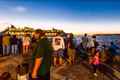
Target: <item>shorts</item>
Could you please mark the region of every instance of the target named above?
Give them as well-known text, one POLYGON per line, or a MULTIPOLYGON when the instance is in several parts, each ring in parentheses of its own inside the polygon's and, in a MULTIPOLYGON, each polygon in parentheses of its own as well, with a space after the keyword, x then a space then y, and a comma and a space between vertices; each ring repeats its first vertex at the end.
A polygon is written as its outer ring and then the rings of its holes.
POLYGON ((63 57, 64 55, 63 56, 64 52, 63 50, 57 50, 59 51, 54 51, 53 54, 54 57, 63 57))

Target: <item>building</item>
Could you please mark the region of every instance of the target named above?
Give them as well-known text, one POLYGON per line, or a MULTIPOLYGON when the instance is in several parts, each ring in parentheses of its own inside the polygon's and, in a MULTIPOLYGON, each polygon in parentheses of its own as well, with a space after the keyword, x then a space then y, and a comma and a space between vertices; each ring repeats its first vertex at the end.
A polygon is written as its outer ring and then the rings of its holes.
MULTIPOLYGON (((22 36, 26 34, 34 35, 35 29, 28 27, 21 28, 17 28, 13 25, 11 25, 11 26, 7 28, 7 29, 2 32, 4 34, 17 35, 21 35, 22 36)), ((48 37, 52 37, 57 35, 57 33, 61 33, 62 36, 66 35, 64 34, 66 33, 62 30, 54 29, 54 28, 51 30, 42 30, 44 31, 46 36, 48 37)))

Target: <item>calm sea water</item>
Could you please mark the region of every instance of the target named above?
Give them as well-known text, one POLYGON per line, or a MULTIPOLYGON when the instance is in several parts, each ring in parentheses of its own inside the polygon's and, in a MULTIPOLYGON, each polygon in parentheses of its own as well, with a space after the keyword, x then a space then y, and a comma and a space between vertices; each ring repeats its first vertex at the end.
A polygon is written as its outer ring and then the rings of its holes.
MULTIPOLYGON (((97 41, 101 44, 110 45, 110 42, 114 42, 115 43, 119 46, 120 46, 120 36, 118 35, 113 35, 109 36, 96 36, 97 41)), ((76 35, 75 37, 77 42, 78 41, 80 41, 82 37, 82 36, 77 37, 76 35)), ((78 42, 78 43, 79 43, 80 42, 78 42)))
POLYGON ((118 36, 112 35, 114 36, 110 35, 112 36, 97 36, 97 40, 100 41, 111 42, 111 41, 115 42, 116 41, 120 41, 120 36, 118 36))

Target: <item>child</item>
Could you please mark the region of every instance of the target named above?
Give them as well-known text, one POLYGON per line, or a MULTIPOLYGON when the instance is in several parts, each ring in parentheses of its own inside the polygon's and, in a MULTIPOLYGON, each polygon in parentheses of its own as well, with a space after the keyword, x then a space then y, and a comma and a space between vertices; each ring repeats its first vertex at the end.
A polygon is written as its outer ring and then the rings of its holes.
POLYGON ((93 70, 94 76, 97 76, 97 73, 96 72, 99 67, 100 63, 100 51, 98 49, 95 54, 90 61, 90 63, 93 67, 93 70))
POLYGON ((28 64, 25 64, 25 63, 21 65, 18 65, 17 70, 17 80, 28 80, 29 79, 28 68, 28 64))

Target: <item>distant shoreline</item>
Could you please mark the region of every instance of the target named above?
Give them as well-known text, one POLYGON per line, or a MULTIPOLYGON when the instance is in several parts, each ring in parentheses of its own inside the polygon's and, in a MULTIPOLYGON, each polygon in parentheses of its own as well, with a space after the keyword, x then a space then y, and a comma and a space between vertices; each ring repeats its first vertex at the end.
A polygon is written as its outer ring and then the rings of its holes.
MULTIPOLYGON (((102 34, 104 33, 98 34, 89 34, 88 32, 88 36, 89 35, 93 36, 91 35, 99 36, 112 36, 110 35, 115 36, 120 36, 120 34, 115 34, 117 33, 113 34, 115 33, 111 34, 107 33, 109 34, 102 34)), ((83 34, 75 34, 74 35, 78 36, 81 35, 85 35, 83 34)))
POLYGON ((112 36, 110 35, 115 36, 120 36, 120 34, 94 34, 92 35, 99 36, 112 36))

